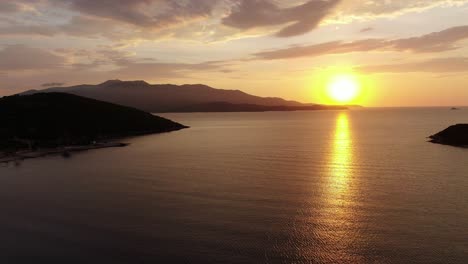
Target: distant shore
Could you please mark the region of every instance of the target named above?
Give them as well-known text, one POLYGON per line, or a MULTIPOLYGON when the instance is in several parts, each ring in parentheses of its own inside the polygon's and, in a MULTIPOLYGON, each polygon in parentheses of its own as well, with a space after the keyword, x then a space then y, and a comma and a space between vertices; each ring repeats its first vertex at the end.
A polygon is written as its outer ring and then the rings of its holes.
POLYGON ((109 148, 120 147, 124 147, 129 145, 128 143, 114 142, 102 142, 89 145, 70 146, 66 146, 54 148, 43 149, 34 151, 26 150, 17 151, 17 152, 9 154, 5 154, 0 152, 0 164, 22 161, 23 160, 37 158, 52 155, 61 155, 65 157, 69 156, 70 153, 90 150, 96 149, 109 148))

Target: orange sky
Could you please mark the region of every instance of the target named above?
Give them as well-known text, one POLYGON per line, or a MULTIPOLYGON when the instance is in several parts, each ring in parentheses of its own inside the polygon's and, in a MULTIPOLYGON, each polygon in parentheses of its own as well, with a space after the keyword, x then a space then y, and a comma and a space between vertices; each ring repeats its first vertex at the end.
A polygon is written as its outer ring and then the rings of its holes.
POLYGON ((361 89, 360 95, 350 103, 368 106, 439 106, 468 105, 468 6, 468 0, 384 0, 368 1, 346 0, 297 0, 287 1, 265 0, 131 0, 118 2, 109 0, 94 1, 84 0, 0 1, 0 96, 13 94, 24 90, 46 88, 50 86, 98 83, 111 79, 131 80, 142 79, 152 83, 201 83, 224 89, 238 89, 255 95, 281 97, 305 102, 324 103, 336 103, 326 94, 332 78, 343 75, 354 75, 361 89))

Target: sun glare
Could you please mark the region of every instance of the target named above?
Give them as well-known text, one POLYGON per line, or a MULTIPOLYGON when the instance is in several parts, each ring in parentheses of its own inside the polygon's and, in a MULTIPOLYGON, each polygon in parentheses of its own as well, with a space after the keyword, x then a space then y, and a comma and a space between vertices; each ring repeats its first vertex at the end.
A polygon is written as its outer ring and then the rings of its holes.
POLYGON ((353 101, 359 95, 359 91, 360 87, 358 82, 356 78, 352 76, 346 75, 337 76, 332 79, 328 85, 328 93, 330 98, 334 101, 338 103, 348 103, 353 101))

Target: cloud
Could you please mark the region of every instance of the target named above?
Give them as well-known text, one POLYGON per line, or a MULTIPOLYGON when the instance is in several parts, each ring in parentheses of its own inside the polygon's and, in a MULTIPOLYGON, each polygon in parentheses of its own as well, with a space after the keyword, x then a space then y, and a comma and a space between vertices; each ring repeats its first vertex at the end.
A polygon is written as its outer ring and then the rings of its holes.
POLYGON ((363 33, 372 31, 375 29, 372 27, 367 27, 362 29, 358 32, 363 33))
POLYGON ((349 42, 341 41, 335 41, 317 44, 302 46, 295 46, 283 49, 260 52, 253 54, 255 59, 269 60, 286 59, 305 57, 311 57, 334 54, 342 54, 355 52, 374 51, 409 51, 417 53, 430 52, 439 52, 452 50, 460 48, 456 44, 460 41, 468 38, 468 26, 459 26, 417 37, 392 40, 380 39, 368 39, 349 42))
POLYGON ((306 46, 294 46, 289 48, 277 50, 262 52, 257 53, 253 54, 255 58, 260 59, 266 60, 287 59, 305 57, 312 57, 333 54, 339 54, 355 52, 375 50, 389 45, 385 40, 375 39, 367 39, 351 42, 335 41, 312 45, 306 46))
MULTIPOLYGON (((0 35, 9 36, 31 36, 36 35, 40 36, 51 37, 62 34, 72 36, 91 38, 101 37, 113 40, 157 39, 172 35, 162 31, 171 30, 175 32, 182 28, 188 27, 197 22, 211 18, 213 10, 220 5, 224 5, 231 0, 200 0, 194 1, 178 0, 54 0, 20 0, 13 2, 0 2, 0 14, 4 13, 0 25, 0 35), (30 15, 17 14, 27 10, 34 10, 38 14, 30 15)), ((198 31, 202 28, 202 24, 198 24, 198 31)))
POLYGON ((276 26, 281 25, 287 25, 275 34, 279 37, 290 37, 304 34, 309 32, 318 26, 318 25, 341 0, 313 0, 297 6, 282 8, 277 5, 272 1, 268 0, 241 0, 232 10, 228 16, 222 19, 222 23, 227 26, 245 30, 260 27, 276 26))
POLYGON ((10 25, 2 27, 0 27, 0 35, 13 36, 17 35, 22 36, 30 36, 35 35, 46 36, 50 36, 48 37, 54 36, 60 32, 58 28, 52 26, 48 26, 26 25, 20 25, 14 24, 16 25, 10 25))
POLYGON ((393 47, 397 50, 407 50, 415 52, 435 52, 451 50, 459 48, 459 47, 455 45, 457 42, 468 38, 468 25, 462 26, 454 27, 438 32, 431 33, 423 36, 403 39, 392 41, 393 47))
POLYGON ((34 7, 34 3, 40 1, 30 0, 18 0, 14 1, 4 1, 0 2, 0 14, 16 13, 25 12, 36 12, 36 10, 34 7))
POLYGON ((56 69, 62 67, 66 63, 66 59, 51 52, 42 49, 29 47, 21 45, 12 45, 7 47, 0 51, 0 71, 4 71, 9 72, 13 71, 36 70, 47 70, 56 69))
POLYGON ((111 21, 102 19, 94 18, 83 16, 74 16, 69 22, 63 25, 57 26, 56 30, 64 34, 68 34, 74 36, 83 36, 87 37, 96 36, 106 36, 110 38, 118 38, 119 33, 116 29, 115 24, 111 21))
POLYGON ((338 6, 336 15, 331 19, 341 21, 345 21, 349 22, 353 20, 371 20, 383 17, 397 17, 406 14, 416 12, 422 12, 434 8, 459 6, 468 3, 468 0, 410 0, 412 1, 404 0, 373 0, 369 1, 355 0, 345 0, 338 6))
POLYGON ((103 46, 96 49, 58 49, 51 51, 19 45, 7 47, 0 51, 0 90, 9 88, 18 91, 18 89, 27 89, 40 86, 60 86, 61 82, 43 83, 47 80, 65 80, 71 84, 94 82, 98 82, 109 79, 125 79, 129 80, 138 79, 154 80, 156 78, 161 80, 192 78, 196 74, 209 72, 223 74, 231 72, 230 63, 221 61, 209 61, 197 63, 179 63, 161 62, 154 59, 135 58, 134 54, 120 50, 114 50, 110 47, 103 46))
POLYGON ((0 2, 0 13, 13 13, 21 11, 20 6, 13 2, 0 2))
POLYGON ((442 6, 457 6, 468 2, 468 0, 374 0, 370 1, 352 0, 292 0, 288 1, 270 0, 98 0, 22 0, 8 1, 0 1, 0 13, 2 17, 0 24, 0 36, 27 36, 36 35, 51 37, 61 34, 78 37, 95 38, 100 37, 115 41, 173 38, 205 41, 217 41, 254 35, 259 36, 275 30, 275 36, 282 37, 298 36, 310 32, 321 23, 341 23, 356 20, 373 19, 384 16, 395 16, 410 12, 414 12, 442 6))
POLYGON ((105 18, 120 22, 123 22, 137 26, 147 28, 159 29, 187 22, 196 19, 209 16, 219 0, 201 0, 193 1, 171 0, 79 0, 65 0, 69 8, 84 14, 101 18, 105 18))
POLYGON ((447 73, 468 72, 468 57, 451 57, 449 58, 438 58, 419 62, 392 64, 373 65, 363 66, 354 69, 360 72, 371 73, 400 73, 415 72, 438 73, 447 73))
POLYGON ((148 62, 122 61, 124 62, 119 63, 119 69, 110 72, 111 74, 120 78, 129 79, 147 79, 156 77, 173 78, 182 78, 197 72, 222 72, 226 71, 225 64, 222 62, 206 62, 189 64, 191 63, 170 63, 148 62))
POLYGON ((184 77, 195 72, 222 72, 227 70, 231 63, 222 61, 209 61, 197 63, 184 63, 162 62, 152 58, 136 58, 134 53, 118 49, 114 49, 110 46, 101 46, 96 49, 57 49, 53 52, 67 58, 70 63, 66 66, 73 71, 99 72, 112 75, 119 78, 128 79, 145 79, 159 77, 184 77))
POLYGON ((129 37, 135 37, 141 32, 124 25, 116 25, 116 23, 110 20, 103 19, 78 15, 73 17, 67 22, 63 24, 52 25, 48 24, 36 25, 13 23, 11 23, 5 26, 0 26, 0 35, 9 36, 38 36, 53 37, 61 34, 69 36, 91 38, 104 37, 113 40, 125 39, 129 37))

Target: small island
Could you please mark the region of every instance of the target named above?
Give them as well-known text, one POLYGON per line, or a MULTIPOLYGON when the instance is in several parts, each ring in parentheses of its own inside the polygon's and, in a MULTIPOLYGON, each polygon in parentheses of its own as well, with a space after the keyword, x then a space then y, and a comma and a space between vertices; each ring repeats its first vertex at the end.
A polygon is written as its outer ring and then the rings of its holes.
POLYGON ((429 137, 431 140, 429 141, 433 143, 461 147, 468 147, 468 124, 458 124, 449 127, 442 131, 429 137))
POLYGON ((0 162, 5 162, 54 154, 60 154, 68 155, 69 152, 108 147, 119 147, 127 145, 114 141, 120 138, 145 134, 169 132, 186 128, 188 127, 172 121, 137 109, 64 93, 39 93, 31 95, 17 95, 0 98, 0 162))

